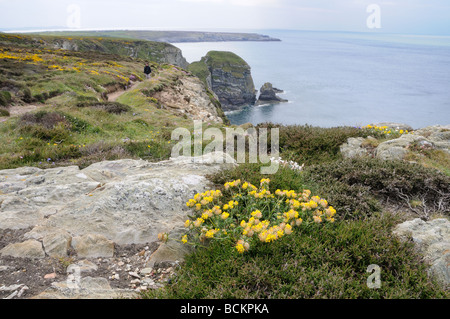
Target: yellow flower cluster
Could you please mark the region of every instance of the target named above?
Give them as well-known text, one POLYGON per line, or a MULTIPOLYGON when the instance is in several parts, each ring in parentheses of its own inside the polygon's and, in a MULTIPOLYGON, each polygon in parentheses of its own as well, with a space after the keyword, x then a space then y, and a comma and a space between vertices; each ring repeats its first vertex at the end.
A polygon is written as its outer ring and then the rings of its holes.
MULTIPOLYGON (((336 210, 324 199, 317 196, 311 196, 311 190, 305 190, 298 192, 291 190, 278 190, 272 195, 269 190, 270 179, 262 179, 258 188, 251 184, 238 179, 224 184, 225 190, 224 194, 219 190, 212 190, 197 194, 185 204, 194 210, 194 216, 186 220, 184 225, 188 230, 189 234, 194 233, 200 242, 207 240, 230 240, 238 253, 243 253, 259 242, 270 243, 293 233, 295 227, 308 227, 315 224, 327 222, 333 223, 336 210), (226 194, 228 199, 223 200, 226 194)), ((184 235, 180 241, 187 244, 189 235, 184 235)))
POLYGON ((0 53, 0 59, 11 59, 23 61, 27 62, 30 61, 34 63, 40 62, 44 60, 41 57, 36 54, 17 52, 11 52, 7 50, 1 50, 0 53))
POLYGON ((407 130, 394 130, 394 131, 388 128, 390 127, 386 126, 382 126, 370 125, 370 124, 365 127, 365 128, 374 130, 375 131, 379 131, 384 134, 388 135, 393 133, 397 133, 402 135, 404 134, 408 134, 411 133, 407 130))

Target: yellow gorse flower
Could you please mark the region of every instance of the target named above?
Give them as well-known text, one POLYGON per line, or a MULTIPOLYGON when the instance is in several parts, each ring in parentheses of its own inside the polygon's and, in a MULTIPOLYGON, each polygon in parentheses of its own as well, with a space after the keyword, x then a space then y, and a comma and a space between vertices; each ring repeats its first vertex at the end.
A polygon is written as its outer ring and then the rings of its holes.
MULTIPOLYGON (((318 196, 311 196, 311 190, 302 190, 298 191, 277 189, 273 195, 269 190, 270 179, 261 179, 259 188, 247 182, 238 179, 224 184, 228 200, 224 201, 222 191, 212 190, 197 194, 186 202, 187 207, 193 209, 195 218, 186 220, 185 226, 189 232, 197 233, 196 239, 203 243, 206 239, 217 240, 230 238, 235 240, 239 239, 234 247, 239 254, 249 250, 253 242, 271 243, 285 236, 292 235, 295 229, 304 225, 314 225, 334 222, 336 211, 333 207, 328 205, 328 201, 318 196)), ((183 242, 187 241, 187 237, 181 237, 183 242)))

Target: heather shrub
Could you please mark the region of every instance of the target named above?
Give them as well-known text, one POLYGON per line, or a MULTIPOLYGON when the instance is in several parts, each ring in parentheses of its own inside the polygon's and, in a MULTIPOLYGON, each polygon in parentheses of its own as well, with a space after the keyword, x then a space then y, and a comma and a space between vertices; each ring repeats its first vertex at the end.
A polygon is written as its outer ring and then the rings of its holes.
POLYGON ((5 108, 0 107, 0 116, 10 116, 10 112, 5 108))
POLYGON ((422 165, 399 161, 385 161, 377 159, 369 159, 359 158, 314 165, 305 169, 305 179, 319 184, 334 205, 346 210, 338 213, 350 217, 369 215, 380 208, 375 199, 388 204, 405 207, 415 212, 421 217, 428 217, 430 213, 439 213, 450 214, 450 177, 435 170, 424 167, 422 165), (419 208, 413 208, 410 203, 415 199, 422 203, 419 208))
POLYGON ((81 102, 76 105, 79 107, 88 107, 105 111, 112 114, 119 114, 127 112, 131 110, 131 107, 117 102, 81 102))

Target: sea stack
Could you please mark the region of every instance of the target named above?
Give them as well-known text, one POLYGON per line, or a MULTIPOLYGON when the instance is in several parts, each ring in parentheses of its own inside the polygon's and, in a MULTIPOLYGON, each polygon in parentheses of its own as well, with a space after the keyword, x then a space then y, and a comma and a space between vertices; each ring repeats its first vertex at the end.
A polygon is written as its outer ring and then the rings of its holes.
POLYGON ((277 93, 283 93, 284 91, 275 88, 274 89, 272 84, 268 82, 267 82, 261 87, 260 92, 260 94, 257 103, 256 101, 256 105, 275 103, 288 102, 288 100, 283 99, 277 96, 277 93))
POLYGON ((245 106, 254 104, 256 100, 256 92, 253 80, 251 74, 251 69, 247 62, 237 55, 231 52, 223 51, 211 51, 198 62, 191 63, 188 70, 204 81, 208 88, 215 93, 221 103, 223 111, 237 110, 245 106))

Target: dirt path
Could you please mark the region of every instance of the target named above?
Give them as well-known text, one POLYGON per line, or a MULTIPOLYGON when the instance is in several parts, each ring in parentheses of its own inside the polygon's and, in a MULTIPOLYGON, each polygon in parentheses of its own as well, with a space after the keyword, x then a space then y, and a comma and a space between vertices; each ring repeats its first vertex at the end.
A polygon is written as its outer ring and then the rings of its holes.
MULTIPOLYGON (((10 116, 8 117, 0 117, 0 123, 5 121, 10 118, 14 116, 19 116, 28 112, 33 111, 40 108, 45 106, 45 104, 41 104, 37 105, 33 104, 28 104, 26 105, 12 106, 9 108, 10 116)), ((119 90, 112 93, 108 95, 108 101, 114 102, 115 101, 122 95, 126 92, 130 90, 135 89, 141 82, 135 82, 126 90, 119 90)))
POLYGON ((108 101, 114 102, 122 95, 126 92, 136 88, 141 82, 135 82, 133 83, 132 83, 131 87, 126 90, 119 90, 109 94, 108 97, 108 101))
POLYGON ((41 104, 37 105, 33 104, 28 104, 26 105, 12 106, 9 108, 10 116, 8 117, 0 117, 0 122, 4 122, 5 121, 11 117, 15 116, 19 116, 26 113, 40 108, 45 106, 45 104, 41 104))

